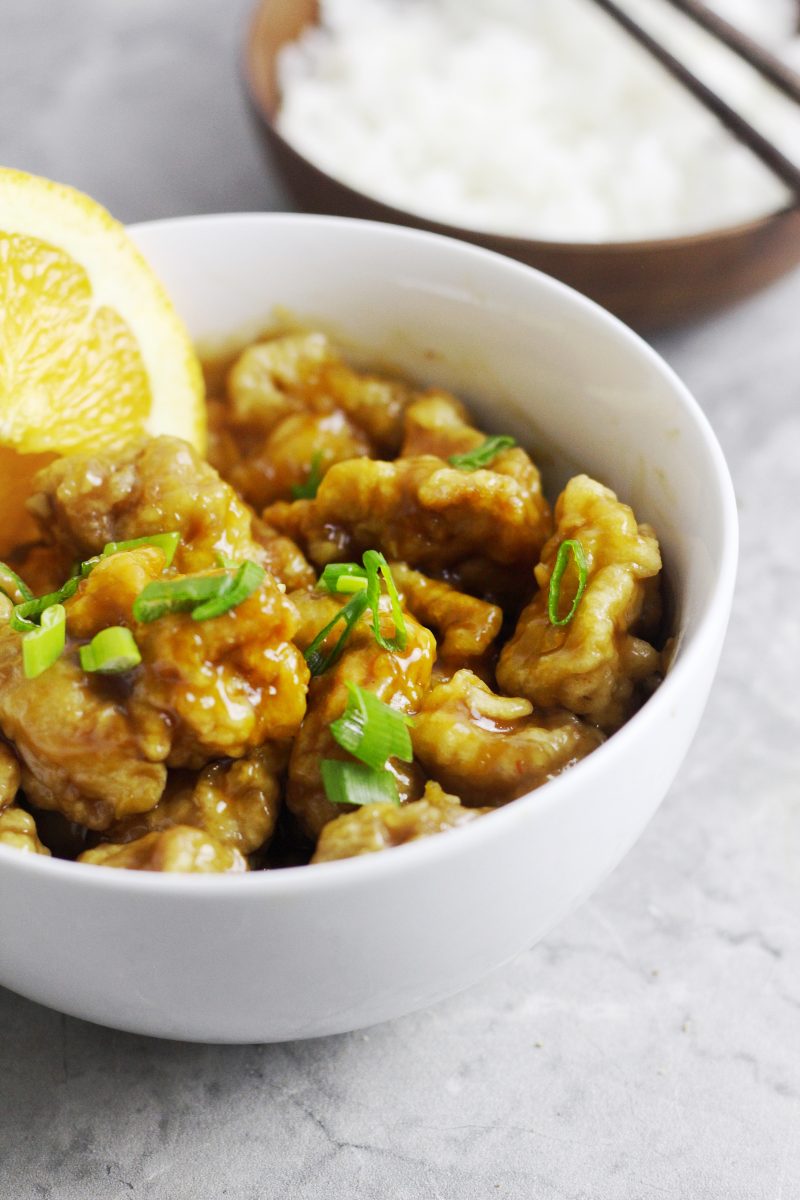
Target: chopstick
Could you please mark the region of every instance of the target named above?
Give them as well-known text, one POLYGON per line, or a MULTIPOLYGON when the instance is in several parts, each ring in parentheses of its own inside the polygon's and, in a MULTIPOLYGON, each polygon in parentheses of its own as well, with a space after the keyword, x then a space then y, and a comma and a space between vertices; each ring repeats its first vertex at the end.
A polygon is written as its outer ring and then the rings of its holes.
MULTIPOLYGON (((773 142, 760 132, 612 0, 593 0, 597 5, 653 57, 763 163, 792 190, 796 199, 800 202, 800 167, 785 156, 773 142)), ((695 0, 667 0, 727 45, 783 91, 800 102, 800 82, 791 72, 755 43, 695 0), (769 60, 781 67, 780 73, 773 70, 769 60), (720 25, 727 26, 724 37, 720 25), (781 77, 781 83, 776 82, 778 73, 781 77)))
POLYGON ((777 88, 792 99, 800 103, 800 76, 777 57, 718 14, 697 0, 665 0, 729 48, 766 78, 777 88))

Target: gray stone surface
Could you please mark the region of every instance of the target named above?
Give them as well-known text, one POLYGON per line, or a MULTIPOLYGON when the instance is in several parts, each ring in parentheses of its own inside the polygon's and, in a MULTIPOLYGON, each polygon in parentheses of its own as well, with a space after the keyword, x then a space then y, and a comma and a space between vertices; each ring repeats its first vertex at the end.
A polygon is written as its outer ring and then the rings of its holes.
MULTIPOLYGON (((734 312, 657 343, 703 402, 734 470, 743 524, 742 567, 731 631, 704 725, 673 790, 640 843, 595 897, 540 946, 469 992, 428 1012, 362 1033, 303 1044, 225 1048, 164 1043, 98 1029, 0 992, 0 1197, 16 1200, 139 1196, 156 1200, 294 1198, 586 1200, 794 1200, 800 1196, 800 609, 800 341, 797 335, 800 274, 734 312)), ((245 114, 235 69, 247 0, 70 0, 70 4, 3 0, 0 39, 0 161, 63 179, 91 191, 127 220, 186 212, 280 206, 281 196, 264 171, 245 114)))

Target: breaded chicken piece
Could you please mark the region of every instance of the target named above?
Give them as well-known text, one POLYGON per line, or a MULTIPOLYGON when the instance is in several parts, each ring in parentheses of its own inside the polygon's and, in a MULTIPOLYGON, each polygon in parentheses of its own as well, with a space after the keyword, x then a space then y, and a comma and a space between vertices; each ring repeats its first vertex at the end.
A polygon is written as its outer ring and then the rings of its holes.
POLYGON ((463 803, 501 805, 537 787, 594 750, 603 740, 602 734, 567 712, 535 715, 528 700, 497 695, 471 671, 465 669, 427 692, 411 733, 415 753, 428 773, 440 782, 444 788, 459 795, 463 803))
POLYGON ((550 531, 550 511, 542 495, 537 470, 524 453, 515 449, 499 453, 491 468, 470 472, 453 468, 437 457, 425 455, 388 462, 360 459, 334 465, 326 474, 314 500, 274 505, 264 511, 264 519, 305 547, 310 558, 318 567, 336 561, 357 559, 368 548, 380 549, 388 559, 404 561, 415 569, 436 575, 458 570, 461 564, 479 562, 483 567, 483 582, 489 591, 499 568, 509 568, 523 578, 531 570, 550 531))
POLYGON ((237 849, 220 843, 208 833, 194 827, 177 825, 163 831, 152 832, 125 844, 104 843, 79 855, 77 861, 89 864, 134 870, 179 873, 238 873, 248 870, 246 860, 237 849))
POLYGON ((72 654, 63 656, 44 673, 33 679, 24 677, 20 635, 6 625, 0 626, 0 730, 15 746, 22 765, 22 784, 26 795, 39 807, 59 811, 69 820, 93 829, 105 829, 115 818, 152 808, 158 801, 167 782, 161 742, 169 739, 166 728, 154 740, 127 710, 125 683, 85 675, 72 654))
POLYGON ((316 572, 308 562, 297 544, 288 537, 278 532, 256 517, 253 521, 252 533, 261 551, 259 561, 289 591, 312 587, 316 579, 316 572))
POLYGON ((437 633, 437 673, 442 670, 452 673, 457 669, 485 658, 502 626, 503 614, 500 607, 459 591, 448 584, 428 577, 402 563, 392 563, 391 568, 394 579, 406 606, 421 623, 437 633))
MULTIPOLYGON (((614 493, 584 474, 571 479, 556 505, 556 531, 545 547, 535 573, 539 591, 520 616, 514 636, 503 649, 497 669, 497 681, 506 692, 524 696, 541 707, 560 706, 587 718, 608 733, 619 728, 639 706, 660 673, 659 653, 643 636, 655 634, 660 614, 657 579, 662 564, 657 540, 649 526, 638 525, 632 509, 618 500, 614 493), (588 566, 588 584, 573 619, 566 626, 553 626, 548 619, 548 589, 558 550, 565 538, 580 541, 588 566)), ((567 612, 578 583, 572 560, 562 580, 563 606, 567 612)))
MULTIPOLYGON (((127 707, 129 684, 118 679, 89 676, 80 669, 75 652, 66 652, 45 672, 30 680, 24 676, 21 636, 6 623, 0 624, 0 729, 16 748, 22 767, 22 785, 27 796, 40 808, 58 811, 68 819, 92 829, 103 829, 116 817, 147 810, 158 802, 167 779, 161 744, 167 735, 166 728, 152 730, 138 722, 127 707)), ((108 558, 93 585, 110 617, 97 627, 119 623, 115 618, 130 611, 131 597, 163 567, 164 555, 154 548, 119 557, 125 561, 128 592, 122 589, 121 610, 115 587, 107 587, 108 567, 116 560, 108 558)), ((86 607, 87 580, 66 607, 80 619, 86 607)))
MULTIPOLYGON (((326 758, 349 760, 350 756, 338 746, 330 732, 330 724, 346 709, 348 696, 347 682, 354 683, 375 694, 380 700, 405 713, 414 714, 430 681, 435 654, 435 641, 432 634, 407 613, 405 618, 408 638, 405 651, 393 652, 382 649, 375 640, 366 615, 354 626, 341 659, 310 684, 307 714, 294 744, 289 767, 287 806, 297 819, 306 835, 315 838, 325 824, 342 811, 327 799, 321 777, 320 762, 326 758)), ((294 597, 302 621, 296 637, 299 645, 306 648, 341 606, 340 598, 309 592, 294 597)), ((388 765, 396 777, 401 802, 414 801, 422 792, 424 780, 416 766, 390 759, 388 765)), ((392 637, 393 629, 388 603, 381 602, 381 628, 385 637, 392 637)), ((332 645, 341 633, 340 625, 331 634, 332 645)))
MULTIPOLYGON (((159 756, 171 766, 198 769, 217 756, 238 757, 267 741, 279 741, 293 736, 303 719, 308 671, 302 655, 292 641, 298 623, 297 612, 273 577, 267 574, 258 589, 239 605, 220 616, 198 623, 190 613, 170 613, 144 625, 135 622, 132 615, 133 602, 149 579, 159 578, 164 559, 157 548, 145 547, 111 556, 99 562, 67 606, 69 635, 86 640, 108 625, 125 624, 131 627, 143 661, 129 676, 127 708, 137 723, 161 743, 159 756)), ((167 578, 181 578, 173 572, 167 578)))
POLYGON ((192 826, 210 835, 221 845, 234 848, 246 856, 262 848, 273 835, 281 803, 281 776, 288 762, 289 748, 288 743, 268 743, 239 759, 215 762, 206 767, 196 776, 181 771, 169 781, 164 796, 155 808, 146 813, 118 822, 107 831, 105 840, 118 844, 136 840, 148 833, 162 831, 178 826, 192 826))
POLYGON ((334 463, 361 456, 397 453, 402 435, 402 412, 413 393, 402 383, 354 371, 339 358, 322 333, 284 335, 247 347, 228 373, 227 398, 213 400, 209 407, 211 431, 210 457, 217 469, 257 510, 274 501, 290 499, 293 487, 305 483, 314 464, 321 475, 334 463))
POLYGON ((432 390, 422 394, 409 405, 404 414, 404 438, 400 457, 413 457, 423 455, 432 455, 446 460, 452 455, 463 454, 475 449, 483 443, 487 436, 471 424, 467 410, 455 396, 440 390, 432 390))
POLYGON ((487 808, 469 808, 462 806, 457 797, 446 794, 437 783, 429 781, 421 799, 402 806, 385 803, 372 803, 343 814, 326 824, 320 834, 316 850, 310 862, 317 863, 342 859, 380 851, 437 834, 466 824, 491 810, 487 808))
POLYGON ((291 498, 293 487, 307 483, 312 469, 321 475, 334 463, 371 454, 371 445, 365 434, 350 422, 342 411, 336 409, 326 413, 295 413, 284 418, 267 436, 260 450, 232 468, 227 478, 257 511, 275 500, 291 498))
POLYGON ((120 454, 99 456, 77 455, 57 460, 37 474, 28 507, 38 522, 44 539, 61 547, 74 561, 98 554, 107 542, 133 539, 158 533, 177 531, 182 535, 173 565, 180 571, 191 572, 216 566, 219 554, 237 560, 260 557, 251 532, 251 513, 229 485, 183 441, 168 436, 150 439, 120 454))
POLYGON ((202 623, 194 621, 190 613, 171 614, 141 625, 132 616, 133 601, 148 583, 161 577, 165 559, 159 548, 143 547, 102 559, 66 603, 68 642, 65 653, 44 673, 30 680, 23 675, 21 637, 6 624, 0 625, 0 730, 15 745, 23 766, 23 789, 35 804, 94 830, 104 830, 117 820, 154 809, 164 790, 168 766, 199 769, 218 756, 238 757, 268 741, 281 741, 294 735, 304 715, 308 671, 301 653, 291 640, 298 621, 296 610, 269 574, 254 593, 230 612, 202 623), (87 675, 79 666, 77 646, 113 624, 130 627, 143 659, 140 665, 117 676, 87 675))
POLYGON ((233 425, 269 433, 288 415, 301 412, 322 413, 340 410, 369 440, 376 452, 393 454, 398 451, 402 438, 403 411, 415 393, 403 382, 353 370, 338 356, 325 334, 315 332, 285 335, 249 346, 232 367, 228 380, 230 419, 233 425))
POLYGON ((34 819, 30 814, 15 804, 13 804, 0 811, 0 845, 8 846, 26 853, 32 853, 50 857, 50 850, 39 840, 34 819))

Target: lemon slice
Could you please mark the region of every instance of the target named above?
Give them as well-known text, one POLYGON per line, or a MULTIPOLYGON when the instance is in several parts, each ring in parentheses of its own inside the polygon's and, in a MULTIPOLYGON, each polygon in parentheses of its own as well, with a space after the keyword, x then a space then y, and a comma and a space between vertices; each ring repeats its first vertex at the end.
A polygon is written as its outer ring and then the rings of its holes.
POLYGON ((100 205, 74 189, 26 173, 0 168, 0 555, 32 533, 23 508, 34 472, 52 457, 76 452, 116 450, 144 434, 170 434, 185 438, 201 451, 205 448, 205 410, 201 370, 187 332, 155 275, 121 226, 100 205))

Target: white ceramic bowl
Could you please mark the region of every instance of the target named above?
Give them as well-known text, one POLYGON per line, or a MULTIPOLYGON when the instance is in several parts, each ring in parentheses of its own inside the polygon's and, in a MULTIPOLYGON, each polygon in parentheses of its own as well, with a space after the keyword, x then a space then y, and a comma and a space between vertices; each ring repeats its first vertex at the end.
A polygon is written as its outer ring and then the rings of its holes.
POLYGON ((241 877, 173 876, 94 867, 30 856, 0 846, 0 984, 67 1013, 121 1029, 186 1040, 248 1042, 294 1039, 350 1030, 414 1010, 460 990, 535 942, 596 888, 637 838, 671 783, 701 717, 726 628, 735 574, 737 522, 730 477, 718 445, 700 409, 668 367, 636 336, 585 298, 531 269, 475 247, 408 229, 325 217, 238 215, 181 219, 138 226, 134 237, 158 270, 197 340, 218 342, 265 327, 277 306, 332 330, 351 350, 467 396, 488 429, 516 434, 543 466, 550 494, 576 469, 584 469, 610 485, 658 530, 676 603, 679 643, 674 665, 663 685, 636 716, 593 755, 548 785, 461 830, 370 857, 241 877))

